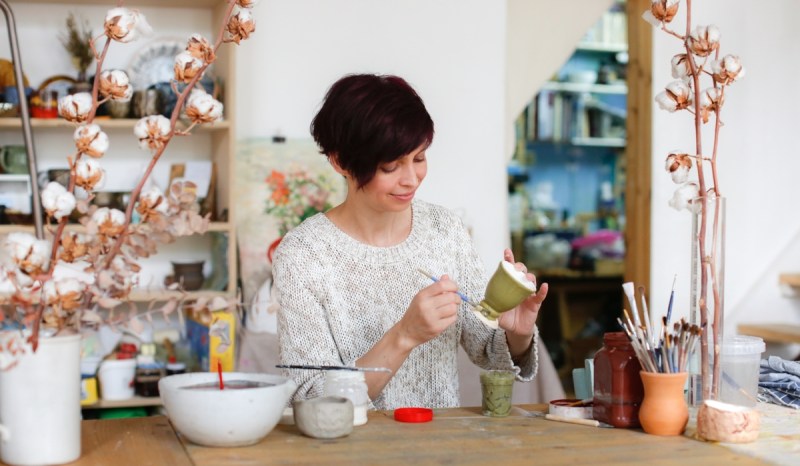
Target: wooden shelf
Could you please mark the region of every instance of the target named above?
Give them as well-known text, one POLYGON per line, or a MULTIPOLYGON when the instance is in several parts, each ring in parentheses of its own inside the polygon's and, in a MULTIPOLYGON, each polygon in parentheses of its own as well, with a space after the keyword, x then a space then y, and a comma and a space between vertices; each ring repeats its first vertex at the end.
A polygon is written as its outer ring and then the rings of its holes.
POLYGON ((573 145, 582 146, 605 147, 625 147, 627 141, 623 138, 605 137, 587 137, 583 138, 574 138, 569 141, 573 145))
POLYGON ((627 85, 623 84, 591 84, 567 82, 559 82, 551 81, 546 83, 542 87, 543 90, 548 90, 566 92, 582 93, 585 92, 601 94, 627 94, 628 90, 627 85))
POLYGON ((739 334, 744 335, 759 337, 768 343, 793 344, 800 343, 800 325, 783 324, 777 323, 775 324, 739 324, 737 328, 739 334))
MULTIPOLYGON (((34 225, 0 225, 0 234, 6 234, 16 232, 25 232, 34 233, 34 225)), ((211 222, 207 231, 210 232, 224 232, 229 233, 234 230, 233 224, 229 222, 211 222)), ((66 228, 68 231, 85 232, 86 228, 82 225, 76 224, 68 224, 66 228)))
POLYGON ((132 302, 139 302, 160 301, 172 298, 177 298, 184 297, 191 300, 203 297, 209 298, 220 297, 229 297, 233 295, 227 291, 200 290, 194 291, 187 291, 183 292, 160 289, 150 290, 138 290, 134 289, 131 293, 128 298, 132 302))
MULTIPOLYGON (((222 0, 172 0, 168 1, 160 0, 136 0, 136 2, 130 2, 130 7, 147 6, 176 7, 174 8, 185 7, 207 8, 216 6, 222 2, 222 0)), ((77 4, 88 5, 95 5, 106 6, 110 9, 116 6, 116 2, 105 0, 10 0, 10 4, 19 3, 33 3, 66 4, 73 5, 77 4)))
MULTIPOLYGON (((74 129, 77 125, 60 118, 45 119, 39 118, 31 118, 31 124, 32 128, 45 129, 61 129, 63 128, 74 129)), ((94 121, 104 129, 132 129, 139 120, 137 119, 120 119, 98 118, 94 121)), ((212 124, 206 124, 197 126, 191 131, 220 131, 229 129, 231 124, 227 121, 223 121, 212 124)), ((0 129, 12 129, 21 128, 21 119, 14 117, 7 117, 5 118, 0 118, 0 129)))
POLYGON ((628 52, 628 45, 625 43, 617 44, 595 43, 580 43, 575 49, 579 51, 596 52, 605 52, 609 53, 628 52))
POLYGON ((785 285, 796 288, 800 288, 800 273, 784 273, 779 275, 779 285, 785 285))
POLYGON ((119 408, 144 407, 159 406, 163 406, 160 397, 145 397, 135 396, 131 398, 123 400, 99 400, 95 403, 88 405, 81 405, 81 409, 96 409, 119 408))

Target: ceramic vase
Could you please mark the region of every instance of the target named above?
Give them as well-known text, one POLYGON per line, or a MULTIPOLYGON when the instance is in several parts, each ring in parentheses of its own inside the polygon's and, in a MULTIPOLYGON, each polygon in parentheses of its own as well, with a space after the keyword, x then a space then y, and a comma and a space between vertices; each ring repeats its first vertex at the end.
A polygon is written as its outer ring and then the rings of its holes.
POLYGON ((639 410, 639 421, 644 431, 649 434, 667 436, 673 436, 682 434, 687 424, 689 415, 684 393, 684 387, 688 376, 687 372, 675 373, 657 373, 642 371, 640 373, 644 389, 644 397, 639 410))
POLYGON ((690 322, 703 328, 702 338, 695 353, 695 360, 692 365, 690 384, 690 402, 694 406, 706 399, 719 399, 722 364, 720 350, 723 341, 724 315, 724 298, 725 240, 726 220, 725 216, 726 198, 709 196, 692 200, 693 208, 690 283, 691 288, 690 311, 690 322))
POLYGON ((80 362, 80 334, 39 339, 38 351, 25 353, 14 367, 0 372, 0 458, 4 463, 14 465, 48 465, 69 463, 79 458, 81 453, 80 362))

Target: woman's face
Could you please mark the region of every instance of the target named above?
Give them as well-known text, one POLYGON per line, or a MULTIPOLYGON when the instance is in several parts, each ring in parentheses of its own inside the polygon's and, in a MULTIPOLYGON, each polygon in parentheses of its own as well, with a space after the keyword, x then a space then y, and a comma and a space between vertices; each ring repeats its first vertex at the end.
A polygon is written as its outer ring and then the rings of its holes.
POLYGON ((392 162, 380 165, 373 179, 359 190, 352 191, 356 196, 361 197, 374 209, 380 211, 390 211, 399 212, 408 208, 415 195, 416 191, 427 174, 426 145, 422 145, 413 151, 392 162))

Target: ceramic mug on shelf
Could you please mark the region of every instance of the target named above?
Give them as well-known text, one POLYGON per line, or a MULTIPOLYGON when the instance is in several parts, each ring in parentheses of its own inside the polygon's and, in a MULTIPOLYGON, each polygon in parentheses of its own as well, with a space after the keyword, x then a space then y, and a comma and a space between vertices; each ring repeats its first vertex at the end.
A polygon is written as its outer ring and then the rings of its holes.
POLYGON ((4 173, 13 174, 28 174, 28 169, 27 152, 25 146, 21 145, 8 145, 0 147, 0 165, 4 173))

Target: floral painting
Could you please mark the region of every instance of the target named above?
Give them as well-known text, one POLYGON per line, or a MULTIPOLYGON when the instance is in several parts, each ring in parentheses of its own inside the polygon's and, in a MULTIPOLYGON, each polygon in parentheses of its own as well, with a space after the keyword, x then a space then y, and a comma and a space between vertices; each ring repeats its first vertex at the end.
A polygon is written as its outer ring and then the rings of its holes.
POLYGON ((332 169, 324 155, 320 154, 316 145, 311 139, 288 140, 281 143, 275 143, 268 139, 247 139, 238 142, 236 158, 235 214, 244 303, 249 302, 258 288, 271 274, 271 265, 267 259, 267 250, 271 244, 303 219, 340 202, 345 194, 345 185, 340 176, 332 169))

